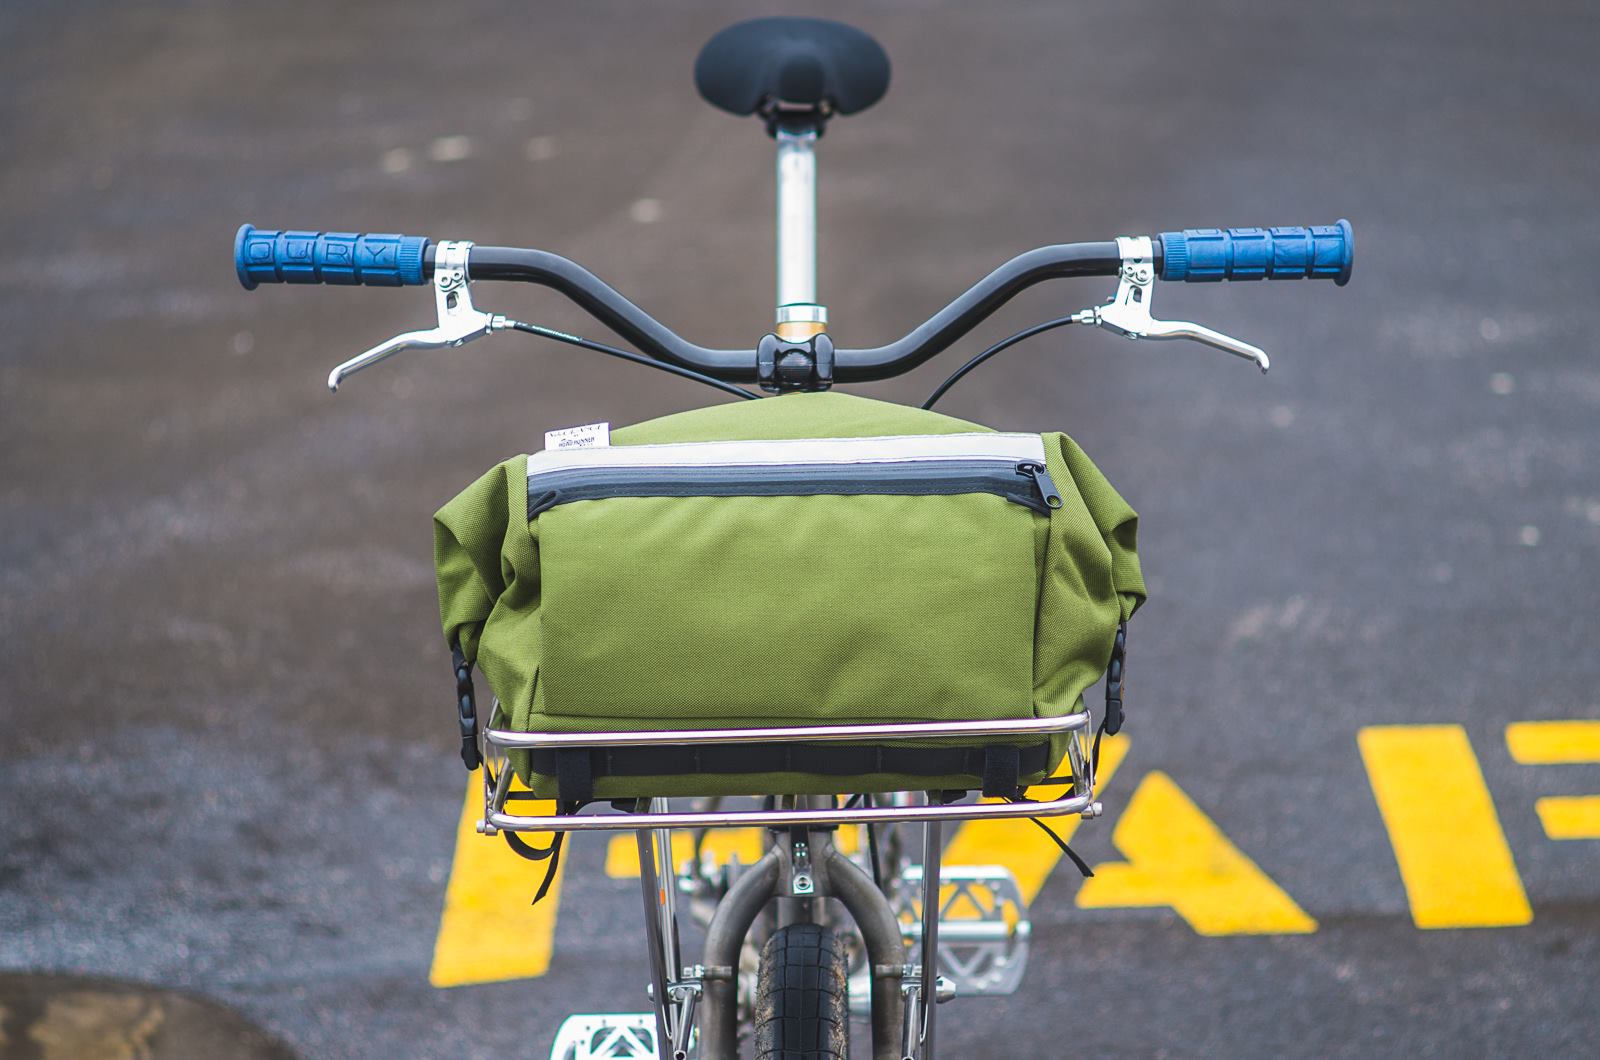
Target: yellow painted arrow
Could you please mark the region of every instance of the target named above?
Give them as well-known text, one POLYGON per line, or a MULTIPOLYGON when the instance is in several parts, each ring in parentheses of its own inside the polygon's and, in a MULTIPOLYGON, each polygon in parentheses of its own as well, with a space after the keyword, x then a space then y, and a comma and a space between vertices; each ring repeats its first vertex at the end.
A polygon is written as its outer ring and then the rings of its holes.
MULTIPOLYGON (((516 855, 501 838, 478 835, 475 824, 483 814, 482 780, 476 771, 467 784, 467 793, 458 824, 455 852, 429 978, 436 988, 543 976, 550 964, 565 865, 559 868, 548 895, 537 905, 530 904, 544 868, 516 855)), ((553 800, 525 803, 529 816, 555 813, 553 800)), ((530 844, 542 847, 549 836, 529 835, 530 844)))

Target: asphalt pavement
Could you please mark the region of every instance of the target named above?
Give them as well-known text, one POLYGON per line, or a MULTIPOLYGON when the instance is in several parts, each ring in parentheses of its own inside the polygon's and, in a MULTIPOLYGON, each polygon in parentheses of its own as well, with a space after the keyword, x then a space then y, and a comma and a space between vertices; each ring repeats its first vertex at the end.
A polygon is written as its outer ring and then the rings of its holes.
MULTIPOLYGON (((1027 983, 1011 998, 959 1000, 942 1011, 942 1056, 1593 1056, 1599 1047, 1600 831, 1600 643, 1600 308, 1592 267, 1600 241, 1599 11, 1580 3, 879 3, 802 5, 862 26, 887 46, 895 73, 883 103, 831 125, 819 149, 819 295, 844 346, 894 339, 1011 254, 1039 244, 1207 225, 1355 223, 1353 282, 1159 287, 1156 312, 1239 335, 1273 355, 1267 377, 1217 350, 1061 330, 1010 351, 951 391, 941 409, 1001 428, 1069 431, 1138 510, 1151 600, 1132 625, 1126 756, 1073 843, 1099 873, 1083 882, 1064 864, 1041 880, 1027 983)), ((53 4, 13 0, 0 15, 0 673, 0 969, 132 979, 226 1004, 307 1058, 543 1056, 565 1014, 644 1007, 636 886, 591 836, 573 842, 540 973, 439 987, 446 892, 471 866, 456 849, 463 791, 431 567, 431 513, 495 461, 539 446, 544 430, 603 420, 620 425, 722 399, 697 385, 517 335, 398 359, 326 392, 330 366, 432 315, 422 290, 238 288, 229 251, 238 224, 409 233, 549 249, 582 261, 676 330, 707 346, 748 346, 770 326, 772 147, 755 122, 715 112, 694 95, 690 65, 713 31, 772 4, 53 4)), ((1035 287, 962 343, 962 351, 1107 298, 1105 282, 1035 287)), ((479 305, 599 339, 602 329, 549 291, 478 286, 479 305)), ((858 392, 916 402, 963 356, 957 350, 906 378, 858 392)), ((0 999, 0 1055, 42 1048, 0 999)))

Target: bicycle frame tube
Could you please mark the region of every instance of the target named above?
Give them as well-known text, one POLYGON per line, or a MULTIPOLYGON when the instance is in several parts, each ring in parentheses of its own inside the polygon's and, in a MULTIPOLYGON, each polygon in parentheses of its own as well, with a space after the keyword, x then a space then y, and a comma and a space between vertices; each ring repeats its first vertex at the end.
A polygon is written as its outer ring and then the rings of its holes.
POLYGON ((855 922, 866 948, 871 982, 871 1019, 874 1060, 899 1060, 900 1033, 903 1022, 904 995, 901 988, 905 962, 905 953, 901 927, 885 894, 877 888, 870 876, 836 848, 829 840, 823 850, 820 860, 824 867, 831 896, 838 899, 855 922))
POLYGON ((705 984, 701 1015, 700 1039, 702 1055, 709 1058, 735 1057, 737 1048, 737 980, 740 952, 745 938, 756 918, 772 897, 781 875, 776 847, 770 849, 744 873, 717 905, 712 921, 707 930, 704 950, 705 984))

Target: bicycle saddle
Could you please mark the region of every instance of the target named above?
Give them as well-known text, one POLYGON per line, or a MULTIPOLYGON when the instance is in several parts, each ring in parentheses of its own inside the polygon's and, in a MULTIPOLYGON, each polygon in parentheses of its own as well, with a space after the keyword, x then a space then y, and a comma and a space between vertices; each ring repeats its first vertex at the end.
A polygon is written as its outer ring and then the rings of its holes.
POLYGON ((888 87, 890 68, 886 52, 871 36, 851 26, 831 20, 791 17, 770 17, 744 21, 721 30, 702 49, 695 63, 695 83, 704 100, 735 115, 760 114, 766 121, 769 133, 820 131, 829 116, 859 112, 881 99, 888 87))

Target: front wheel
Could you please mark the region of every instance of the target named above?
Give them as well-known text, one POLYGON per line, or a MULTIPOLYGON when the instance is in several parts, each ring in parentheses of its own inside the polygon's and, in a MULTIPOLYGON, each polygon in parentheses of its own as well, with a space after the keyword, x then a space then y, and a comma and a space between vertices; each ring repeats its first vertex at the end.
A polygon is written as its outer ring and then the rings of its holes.
POLYGON ((757 1060, 849 1060, 848 1033, 847 959, 842 940, 829 930, 816 924, 794 924, 774 932, 762 950, 755 1003, 755 1053, 757 1060))

